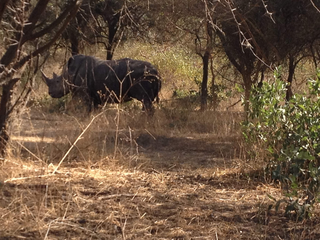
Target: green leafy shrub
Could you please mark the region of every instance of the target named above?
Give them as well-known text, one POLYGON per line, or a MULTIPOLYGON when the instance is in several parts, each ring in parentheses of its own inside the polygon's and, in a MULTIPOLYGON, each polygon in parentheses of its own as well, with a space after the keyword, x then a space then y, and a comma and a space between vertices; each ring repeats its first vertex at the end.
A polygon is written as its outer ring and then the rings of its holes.
POLYGON ((243 124, 243 133, 248 144, 248 151, 252 159, 262 159, 266 164, 266 172, 273 180, 278 181, 282 184, 284 189, 288 189, 288 197, 286 213, 294 212, 298 218, 305 217, 309 212, 310 206, 319 200, 320 176, 320 78, 320 72, 315 80, 308 81, 309 91, 302 94, 296 94, 289 102, 285 102, 286 84, 279 79, 279 75, 276 73, 274 83, 264 83, 261 89, 257 87, 253 88, 250 100, 250 106, 247 119, 243 124), (302 206, 300 207, 291 207, 293 206, 302 206))

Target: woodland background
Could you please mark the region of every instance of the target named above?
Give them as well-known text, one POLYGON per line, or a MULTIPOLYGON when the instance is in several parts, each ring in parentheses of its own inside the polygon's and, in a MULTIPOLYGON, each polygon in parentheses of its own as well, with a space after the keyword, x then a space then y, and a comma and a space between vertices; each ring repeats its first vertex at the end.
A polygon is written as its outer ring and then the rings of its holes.
POLYGON ((319 75, 320 3, 312 0, 245 0, 190 0, 178 1, 94 0, 64 1, 2 0, 0 4, 0 165, 0 214, 1 218, 0 239, 241 239, 319 239, 320 232, 319 211, 320 150, 319 143, 319 75), (80 104, 67 96, 60 99, 51 99, 41 78, 40 69, 49 75, 60 72, 69 57, 74 54, 88 54, 104 59, 115 59, 126 57, 149 61, 159 69, 163 82, 160 97, 161 101, 152 117, 145 115, 137 102, 105 106, 89 115, 80 104))

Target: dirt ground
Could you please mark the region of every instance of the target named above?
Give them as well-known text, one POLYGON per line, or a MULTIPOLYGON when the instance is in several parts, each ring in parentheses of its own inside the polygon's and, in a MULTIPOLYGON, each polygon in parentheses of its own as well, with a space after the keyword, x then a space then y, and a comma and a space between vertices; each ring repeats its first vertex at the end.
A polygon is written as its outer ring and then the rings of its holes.
POLYGON ((237 134, 226 134, 222 136, 213 131, 206 133, 200 133, 176 131, 174 127, 158 131, 147 127, 133 128, 139 125, 140 120, 131 128, 126 125, 112 125, 116 118, 110 117, 95 121, 68 154, 64 157, 73 143, 84 130, 89 121, 85 123, 68 116, 30 114, 25 117, 12 138, 11 153, 6 159, 1 159, 0 178, 0 240, 26 239, 191 239, 320 239, 320 224, 318 212, 310 219, 298 222, 283 215, 283 208, 276 212, 274 208, 268 209, 274 203, 267 195, 282 199, 281 191, 278 185, 268 184, 250 163, 240 159, 241 149, 237 134))

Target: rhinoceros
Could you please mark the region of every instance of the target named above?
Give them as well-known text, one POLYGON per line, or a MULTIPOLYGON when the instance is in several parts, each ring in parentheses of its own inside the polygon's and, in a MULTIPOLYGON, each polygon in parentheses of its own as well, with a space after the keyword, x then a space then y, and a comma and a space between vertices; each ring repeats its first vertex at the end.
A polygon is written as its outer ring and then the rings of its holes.
POLYGON ((42 71, 43 78, 48 87, 49 95, 54 98, 59 98, 71 92, 73 96, 81 97, 88 105, 88 110, 92 111, 92 104, 95 108, 105 103, 117 103, 126 102, 135 99, 141 101, 145 110, 150 111, 153 109, 152 102, 159 99, 158 95, 161 88, 161 79, 156 68, 149 62, 126 58, 118 60, 101 60, 92 56, 80 55, 75 55, 70 58, 64 67, 61 75, 59 76, 54 73, 52 79, 48 78, 42 71))

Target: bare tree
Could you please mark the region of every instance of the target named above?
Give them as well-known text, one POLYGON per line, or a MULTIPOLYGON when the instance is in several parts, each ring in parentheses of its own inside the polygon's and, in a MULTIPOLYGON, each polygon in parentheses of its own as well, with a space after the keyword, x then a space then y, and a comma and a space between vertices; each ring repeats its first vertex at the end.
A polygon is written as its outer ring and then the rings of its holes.
POLYGON ((5 1, 0 4, 0 17, 1 24, 7 28, 6 45, 6 49, 0 60, 0 84, 2 91, 0 106, 0 154, 4 155, 6 146, 9 136, 7 129, 8 120, 11 114, 17 105, 17 103, 11 103, 11 99, 16 83, 19 82, 24 71, 26 64, 32 59, 50 48, 50 47, 59 37, 76 14, 82 1, 79 0, 68 1, 63 10, 56 19, 48 22, 43 17, 48 9, 49 0, 40 0, 35 2, 20 0, 22 1, 5 1), (32 50, 30 43, 36 41, 40 42, 32 50), (28 45, 30 49, 26 50, 28 45))
MULTIPOLYGON (((214 10, 216 5, 211 3, 210 2, 206 0, 202 0, 204 9, 205 16, 203 21, 204 23, 203 28, 204 26, 205 44, 204 51, 203 48, 202 50, 200 37, 196 34, 196 38, 195 42, 196 46, 196 53, 202 58, 203 66, 203 73, 201 85, 201 110, 204 110, 203 111, 207 109, 208 87, 209 67, 209 61, 211 58, 212 53, 215 43, 214 35, 215 35, 213 28, 217 27, 216 26, 213 21, 211 14, 214 10)), ((214 80, 214 76, 212 76, 213 82, 214 80)), ((212 84, 214 87, 214 82, 212 84)))

